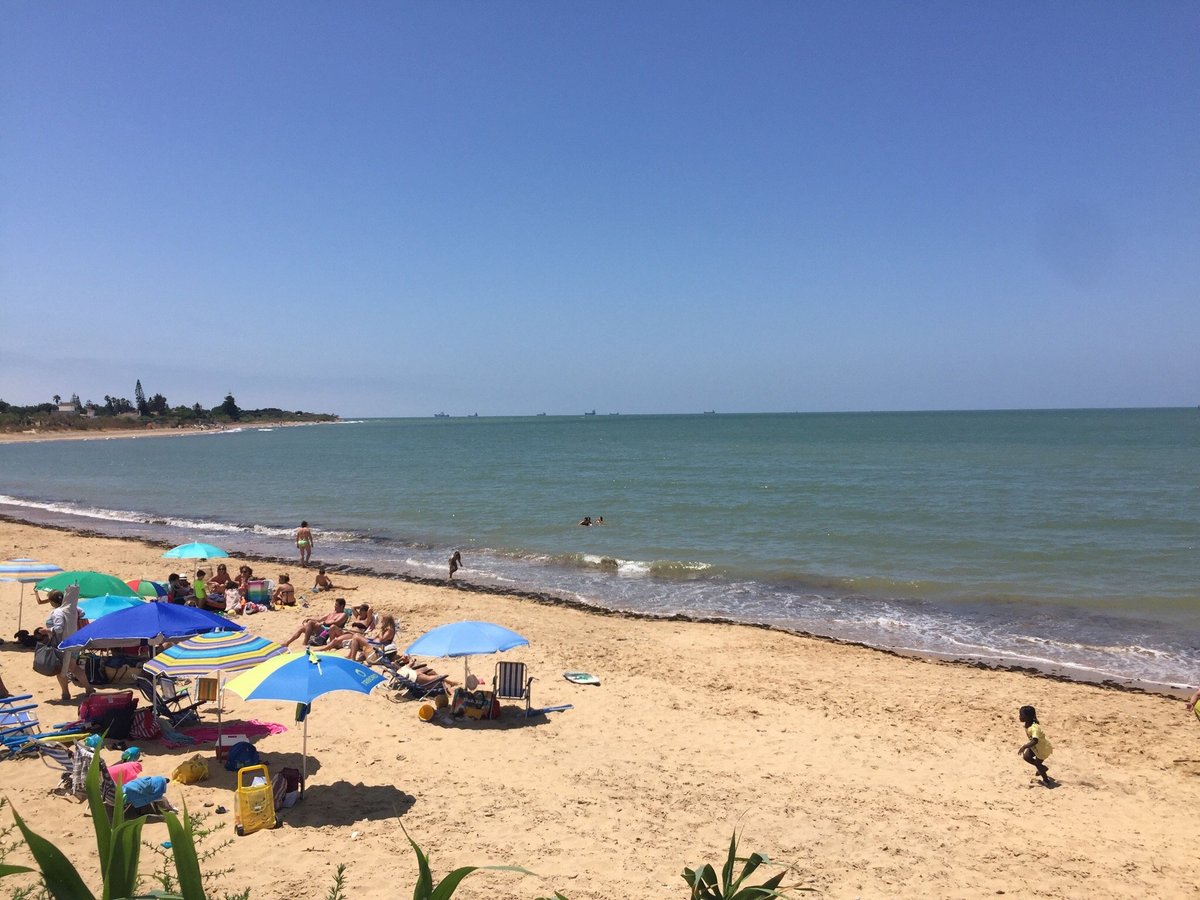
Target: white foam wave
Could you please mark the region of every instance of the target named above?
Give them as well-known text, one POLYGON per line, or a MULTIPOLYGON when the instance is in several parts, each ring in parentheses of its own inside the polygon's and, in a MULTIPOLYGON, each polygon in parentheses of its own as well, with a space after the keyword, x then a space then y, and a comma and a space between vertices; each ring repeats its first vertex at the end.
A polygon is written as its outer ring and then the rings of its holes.
MULTIPOLYGON (((296 529, 257 524, 249 525, 176 517, 161 517, 145 512, 105 508, 65 502, 40 501, 0 495, 0 504, 16 506, 64 515, 137 525, 163 525, 189 532, 203 532, 233 534, 252 534, 257 536, 290 539, 296 529)), ((362 537, 352 532, 338 531, 320 531, 322 541, 334 543, 345 543, 357 540, 362 537)))
POLYGON ((144 514, 131 511, 106 509, 62 502, 46 502, 22 499, 0 494, 0 503, 63 514, 130 523, 147 523, 151 520, 144 514))

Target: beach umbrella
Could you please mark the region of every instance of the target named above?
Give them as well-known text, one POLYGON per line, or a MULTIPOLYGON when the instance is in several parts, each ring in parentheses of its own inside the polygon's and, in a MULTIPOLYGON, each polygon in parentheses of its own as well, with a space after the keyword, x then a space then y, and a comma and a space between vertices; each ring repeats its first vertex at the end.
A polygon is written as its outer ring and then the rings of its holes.
POLYGON ((211 631, 196 635, 169 647, 144 664, 143 671, 156 677, 164 675, 174 678, 191 677, 216 673, 232 673, 252 668, 275 656, 286 653, 286 647, 247 631, 235 632, 211 631))
POLYGON ((464 657, 464 678, 469 676, 467 659, 472 655, 503 652, 516 647, 528 645, 528 640, 510 629, 492 623, 476 621, 464 621, 443 625, 433 629, 415 640, 407 649, 407 654, 435 657, 464 657))
POLYGON ((106 594, 99 597, 83 599, 79 603, 79 608, 87 619, 93 622, 103 617, 116 612, 146 603, 147 601, 140 597, 129 597, 106 594))
POLYGON ((66 649, 77 647, 103 648, 124 646, 132 643, 145 641, 149 646, 157 646, 168 640, 187 637, 215 630, 242 631, 243 627, 224 617, 193 607, 164 603, 147 602, 109 615, 82 628, 64 640, 60 646, 66 649))
POLYGON ((51 564, 43 563, 31 558, 16 558, 0 563, 0 581, 12 581, 21 583, 21 590, 19 602, 18 629, 20 631, 23 617, 23 600, 24 584, 29 583, 36 583, 53 574, 63 571, 61 567, 51 564))
MULTIPOLYGON (((143 665, 143 671, 155 678, 166 676, 173 679, 214 675, 222 682, 225 675, 250 669, 269 659, 287 652, 285 647, 248 631, 236 632, 220 632, 214 631, 194 636, 167 648, 143 665)), ((218 748, 221 742, 223 707, 221 696, 223 682, 218 689, 217 712, 218 748)))
POLYGON ((134 591, 123 581, 115 576, 93 571, 65 571, 44 579, 35 584, 35 591, 43 591, 64 590, 74 584, 78 584, 81 598, 99 597, 108 594, 119 596, 134 596, 134 591))
POLYGON ((210 544, 199 542, 193 542, 177 546, 163 553, 162 557, 195 560, 218 558, 228 558, 229 554, 225 550, 210 544))
POLYGON ((146 598, 156 598, 166 596, 168 592, 166 585, 162 583, 145 579, 133 579, 126 582, 127 586, 138 596, 146 598))
MULTIPOLYGON (((293 702, 308 705, 319 696, 336 691, 353 691, 366 694, 383 681, 383 676, 362 665, 339 655, 307 651, 301 654, 287 654, 276 656, 232 679, 226 687, 248 700, 272 700, 293 702)), ((307 732, 308 716, 304 715, 302 785, 307 775, 307 732)))

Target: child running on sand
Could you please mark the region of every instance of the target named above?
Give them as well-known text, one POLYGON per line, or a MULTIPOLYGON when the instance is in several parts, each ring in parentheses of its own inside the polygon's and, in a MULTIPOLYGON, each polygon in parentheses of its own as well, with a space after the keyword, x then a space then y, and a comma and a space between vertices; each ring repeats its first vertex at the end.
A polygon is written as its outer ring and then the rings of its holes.
POLYGON ((1022 706, 1019 711, 1019 720, 1024 726, 1029 740, 1018 749, 1018 753, 1025 761, 1034 766, 1043 784, 1049 788, 1058 785, 1049 775, 1044 761, 1052 753, 1052 747, 1038 721, 1035 708, 1031 706, 1022 706))

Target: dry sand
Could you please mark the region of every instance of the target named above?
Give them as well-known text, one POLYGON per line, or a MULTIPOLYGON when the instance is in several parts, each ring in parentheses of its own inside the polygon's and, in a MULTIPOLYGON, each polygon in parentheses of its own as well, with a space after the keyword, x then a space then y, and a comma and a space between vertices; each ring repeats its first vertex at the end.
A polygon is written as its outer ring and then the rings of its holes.
MULTIPOLYGON (((456 898, 535 898, 561 891, 572 900, 687 897, 680 873, 685 864, 722 860, 734 827, 743 829, 743 846, 796 866, 794 879, 832 897, 978 897, 1033 892, 1042 897, 1180 897, 1200 895, 1200 724, 1177 699, 894 655, 751 627, 633 619, 448 588, 345 576, 357 590, 345 596, 395 613, 402 624, 401 645, 437 624, 463 619, 493 620, 525 634, 531 645, 506 655, 530 663, 535 706, 574 704, 572 709, 525 721, 510 709, 499 723, 424 724, 415 703, 396 705, 381 695, 334 694, 316 701, 309 721, 310 781, 306 796, 279 829, 235 839, 208 868, 232 868, 210 895, 249 886, 256 900, 326 896, 337 864, 346 863, 350 898, 409 896, 418 870, 400 824, 430 853, 436 877, 470 864, 519 864, 539 874, 481 873, 466 879, 456 898), (1050 768, 1062 785, 1052 791, 1031 782, 1032 770, 1015 755, 1024 738, 1015 711, 1034 703, 1055 748, 1050 768), (600 687, 575 686, 561 678, 564 670, 587 670, 603 679, 600 687)), ((0 522, 0 557, 24 556, 132 577, 164 578, 170 569, 158 549, 133 541, 88 537, 0 522)), ((0 761, 0 790, 37 830, 64 847, 94 882, 95 850, 85 807, 50 794, 56 776, 38 760, 0 761)), ((226 694, 226 717, 284 722, 290 731, 257 742, 271 765, 298 765, 302 735, 288 703, 251 702, 226 694)), ((31 652, 0 647, 0 668, 10 690, 36 694, 44 723, 69 719, 75 706, 58 704, 56 682, 32 673, 31 652)), ((203 746, 213 776, 197 786, 171 785, 170 797, 228 827, 210 839, 232 836, 232 814, 216 816, 217 804, 233 809, 232 778, 203 746)), ((251 630, 280 640, 307 611, 296 608, 240 620, 251 630)), ((198 748, 170 750, 148 741, 145 774, 168 774, 198 748)), ((15 624, 19 586, 0 584, 0 616, 15 624)), ((285 569, 301 589, 312 583, 299 567, 257 564, 256 573, 274 578, 285 569)), ((154 843, 167 839, 164 824, 149 824, 144 837, 154 843)), ((25 623, 44 617, 26 589, 25 623)), ((494 658, 475 658, 472 670, 491 676, 494 658)), ((441 670, 461 675, 460 661, 440 661, 441 670)))

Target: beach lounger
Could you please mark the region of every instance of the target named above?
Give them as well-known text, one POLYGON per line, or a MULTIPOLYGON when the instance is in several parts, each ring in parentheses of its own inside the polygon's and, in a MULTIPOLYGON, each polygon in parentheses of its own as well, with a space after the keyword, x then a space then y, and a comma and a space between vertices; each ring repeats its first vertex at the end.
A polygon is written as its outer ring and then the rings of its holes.
POLYGON ((0 704, 0 759, 26 757, 40 754, 39 743, 54 743, 76 739, 88 729, 77 727, 73 724, 59 725, 48 731, 43 731, 37 715, 37 703, 16 703, 10 702, 29 699, 31 695, 22 695, 18 697, 5 698, 8 702, 0 704))
POLYGON ((136 684, 143 695, 152 705, 155 715, 166 718, 174 730, 199 722, 199 715, 195 710, 203 701, 192 701, 188 691, 178 689, 175 680, 166 675, 155 677, 143 674, 138 677, 136 684))
POLYGON ((247 601, 263 606, 272 607, 271 598, 275 585, 274 581, 268 580, 252 580, 246 583, 247 590, 246 595, 247 601))
MULTIPOLYGON (((87 793, 86 785, 87 777, 95 752, 82 741, 77 741, 72 748, 71 774, 64 782, 65 790, 59 792, 79 800, 86 799, 87 793)), ((111 817, 116 802, 117 786, 103 759, 98 758, 101 798, 111 817)), ((158 815, 167 812, 176 812, 175 807, 164 797, 143 806, 136 806, 126 800, 123 809, 125 816, 158 815)))
POLYGON ((493 684, 494 695, 496 699, 524 700, 525 704, 525 717, 530 715, 530 700, 531 686, 534 676, 527 676, 526 663, 501 661, 497 663, 493 684))
POLYGON ((443 675, 428 683, 420 684, 416 678, 416 671, 406 666, 398 666, 394 660, 385 657, 372 660, 371 665, 378 665, 389 673, 389 680, 385 687, 386 696, 394 702, 402 702, 412 699, 423 699, 447 692, 445 681, 447 676, 443 675))

